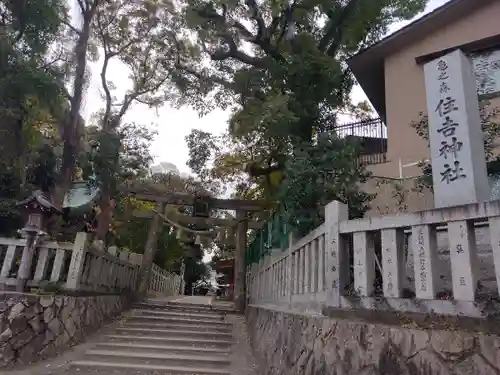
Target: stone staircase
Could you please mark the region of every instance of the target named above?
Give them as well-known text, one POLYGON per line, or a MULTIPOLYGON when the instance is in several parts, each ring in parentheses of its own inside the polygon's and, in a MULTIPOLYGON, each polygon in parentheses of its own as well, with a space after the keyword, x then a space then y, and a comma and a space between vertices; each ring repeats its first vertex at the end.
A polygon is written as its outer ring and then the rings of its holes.
POLYGON ((113 373, 128 375, 169 375, 186 374, 209 375, 231 375, 231 371, 233 336, 231 323, 226 322, 224 312, 214 310, 210 306, 171 302, 148 302, 134 305, 132 309, 120 324, 105 332, 92 349, 87 351, 83 357, 71 363, 70 374, 113 373))

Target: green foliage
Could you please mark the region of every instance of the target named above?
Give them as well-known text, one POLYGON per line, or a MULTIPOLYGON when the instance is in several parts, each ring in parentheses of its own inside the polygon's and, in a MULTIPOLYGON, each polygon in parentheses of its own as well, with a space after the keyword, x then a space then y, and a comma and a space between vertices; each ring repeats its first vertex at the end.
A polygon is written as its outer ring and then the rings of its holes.
POLYGON ((335 134, 327 133, 319 133, 315 144, 306 144, 296 149, 287 163, 285 171, 287 177, 281 191, 280 200, 284 207, 285 221, 298 231, 299 235, 304 235, 319 225, 324 221, 324 208, 330 201, 335 200, 348 204, 351 218, 362 217, 367 208, 372 196, 359 190, 359 184, 365 182, 370 175, 357 161, 357 148, 355 144, 338 138, 335 134))
POLYGON ((218 147, 217 143, 212 134, 198 129, 193 129, 190 134, 186 137, 186 141, 189 151, 189 156, 188 165, 194 173, 203 176, 204 168, 210 160, 212 154, 218 147))
POLYGON ((205 136, 201 138, 195 132, 188 138, 191 158, 189 164, 197 174, 236 185, 239 197, 267 199, 271 201, 283 199, 306 228, 317 222, 323 208, 319 206, 335 197, 348 202, 354 215, 361 215, 370 197, 357 192, 357 184, 366 178, 364 170, 355 163, 357 157, 356 148, 347 147, 346 151, 335 151, 344 147, 341 141, 317 139, 318 134, 333 130, 339 115, 349 112, 362 118, 370 110, 365 104, 351 105, 349 97, 354 80, 346 64, 346 59, 381 38, 393 22, 411 18, 424 9, 427 0, 393 0, 379 1, 357 0, 284 2, 275 0, 235 2, 219 2, 199 0, 189 0, 184 8, 186 25, 191 32, 188 37, 177 36, 179 88, 187 103, 208 108, 215 106, 225 108, 228 103, 234 104, 227 134, 217 138, 205 136), (301 197, 305 207, 299 207, 292 197, 301 197), (335 182, 331 183, 325 178, 335 174, 335 182), (323 154, 332 164, 320 161, 323 154))
MULTIPOLYGON (((485 158, 488 163, 491 164, 499 161, 499 157, 494 153, 496 147, 495 142, 500 138, 500 107, 493 106, 489 100, 481 100, 479 106, 480 118, 484 136, 484 146, 485 158)), ((416 131, 419 136, 429 143, 428 116, 420 112, 418 121, 414 121, 410 124, 416 131)), ((420 164, 423 173, 419 181, 419 185, 432 189, 432 164, 425 162, 421 162, 420 164)))
POLYGON ((61 25, 61 15, 65 10, 64 8, 65 2, 61 0, 25 0, 21 1, 11 0, 0 0, 0 23, 4 32, 1 39, 7 38, 10 45, 15 46, 23 55, 35 57, 44 56, 48 47, 55 39, 61 25))
POLYGON ((193 254, 184 260, 185 264, 185 270, 184 279, 186 287, 185 294, 190 295, 193 287, 196 282, 205 280, 209 275, 209 270, 205 263, 202 262, 203 252, 199 246, 194 245, 192 248, 193 254))
POLYGON ((43 191, 49 192, 54 188, 56 180, 57 164, 57 159, 52 149, 49 145, 45 144, 38 148, 39 149, 36 156, 27 171, 27 181, 32 185, 39 188, 43 191))
MULTIPOLYGON (((156 133, 147 126, 134 123, 128 123, 120 126, 114 132, 107 132, 96 126, 87 127, 88 151, 81 158, 79 162, 83 173, 83 178, 91 184, 101 187, 106 185, 116 205, 117 222, 132 220, 132 210, 140 208, 141 204, 122 193, 131 185, 148 181, 148 167, 152 159, 149 149, 152 141, 156 133)), ((137 242, 144 238, 139 236, 137 242)), ((137 252, 136 247, 133 251, 137 252)), ((141 244, 142 248, 145 242, 141 244)))
POLYGON ((18 1, 0 0, 0 72, 0 116, 1 120, 0 125, 0 168, 1 172, 0 185, 0 231, 2 235, 12 235, 23 224, 15 207, 15 201, 27 196, 35 189, 51 190, 56 170, 57 156, 52 147, 57 129, 56 119, 64 108, 63 83, 59 80, 54 68, 47 60, 49 48, 58 35, 61 24, 61 15, 65 12, 63 0, 36 0, 18 1))
MULTIPOLYGON (((132 197, 122 197, 117 203, 113 218, 114 238, 115 244, 121 249, 125 249, 131 252, 143 254, 149 233, 150 219, 134 217, 134 213, 138 210, 147 212, 152 209, 151 205, 137 200, 132 197)), ((162 225, 159 236, 157 246, 154 262, 161 267, 167 269, 177 271, 179 261, 184 255, 184 250, 180 242, 176 237, 176 232, 170 227, 166 225, 162 225)))

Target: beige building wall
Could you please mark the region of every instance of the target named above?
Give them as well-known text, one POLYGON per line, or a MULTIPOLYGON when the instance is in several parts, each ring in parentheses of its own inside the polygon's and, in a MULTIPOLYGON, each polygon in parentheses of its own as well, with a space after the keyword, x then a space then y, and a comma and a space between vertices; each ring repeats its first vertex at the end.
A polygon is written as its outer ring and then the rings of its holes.
POLYGON ((422 186, 418 179, 414 178, 397 179, 389 178, 381 178, 375 176, 362 185, 362 190, 371 194, 375 194, 375 198, 370 203, 370 209, 365 215, 370 217, 401 212, 413 212, 433 208, 433 195, 430 189, 422 186))
MULTIPOLYGON (((428 144, 418 136, 410 123, 419 119, 419 113, 426 113, 426 102, 423 67, 416 63, 415 58, 445 49, 454 47, 500 34, 500 0, 491 5, 479 9, 473 13, 457 22, 449 24, 444 24, 442 29, 423 39, 409 45, 404 49, 397 51, 385 60, 385 82, 388 142, 387 163, 370 168, 376 175, 392 177, 399 177, 399 159, 406 164, 429 158, 428 144)), ((408 167, 403 169, 405 177, 419 175, 421 170, 417 167, 408 167)), ((500 100, 494 99, 491 104, 500 105, 500 100)))
MULTIPOLYGON (((423 39, 417 40, 403 49, 396 51, 385 60, 386 118, 388 142, 387 163, 367 166, 374 176, 363 188, 367 192, 376 193, 377 197, 371 203, 370 216, 403 211, 415 211, 433 208, 433 193, 429 190, 419 191, 415 177, 421 175, 421 168, 417 166, 402 168, 404 180, 397 180, 400 176, 400 164, 408 164, 429 159, 428 143, 420 137, 411 125, 412 121, 418 121, 421 113, 426 113, 426 101, 423 66, 417 64, 415 58, 458 46, 500 34, 500 0, 491 5, 479 9, 457 22, 443 25, 442 29, 423 39), (401 200, 401 195, 405 196, 403 204, 401 200)), ((492 106, 500 106, 500 98, 491 99, 492 106)))

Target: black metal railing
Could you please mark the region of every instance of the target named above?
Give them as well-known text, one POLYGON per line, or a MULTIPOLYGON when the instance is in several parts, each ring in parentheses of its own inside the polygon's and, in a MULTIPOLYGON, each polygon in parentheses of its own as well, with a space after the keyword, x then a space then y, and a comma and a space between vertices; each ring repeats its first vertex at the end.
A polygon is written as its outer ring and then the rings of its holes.
POLYGON ((361 149, 360 162, 364 164, 376 164, 386 162, 387 144, 387 130, 386 125, 378 118, 376 119, 371 119, 355 122, 332 126, 330 131, 334 131, 342 138, 346 138, 351 139, 359 145, 361 149))

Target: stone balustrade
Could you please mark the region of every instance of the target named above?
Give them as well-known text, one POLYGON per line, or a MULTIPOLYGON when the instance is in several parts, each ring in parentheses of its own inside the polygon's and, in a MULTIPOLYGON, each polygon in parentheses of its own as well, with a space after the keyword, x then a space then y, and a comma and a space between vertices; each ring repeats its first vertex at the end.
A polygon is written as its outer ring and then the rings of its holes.
POLYGON ((304 305, 317 308, 326 301, 325 286, 325 259, 324 224, 301 239, 295 242, 290 238, 288 250, 276 249, 272 250, 270 255, 265 256, 258 264, 254 264, 249 275, 249 294, 251 303, 263 302, 278 305, 285 305, 290 304, 295 306, 304 305))
POLYGON ((85 233, 78 233, 74 243, 66 243, 46 242, 37 247, 29 257, 23 255, 27 251, 26 240, 20 239, 0 238, 0 285, 5 289, 12 288, 18 284, 20 270, 27 259, 32 263, 30 267, 23 267, 29 269, 27 287, 35 288, 51 283, 64 290, 102 292, 119 292, 123 290, 134 290, 142 260, 142 255, 126 252, 119 252, 115 246, 111 246, 107 249, 101 249, 89 243, 89 236, 85 233))
POLYGON ((158 294, 165 295, 179 295, 183 278, 182 275, 178 275, 167 271, 153 264, 149 286, 148 293, 158 294))
POLYGON ((429 312, 476 317, 484 317, 498 309, 498 288, 500 281, 500 200, 483 203, 429 210, 415 213, 401 213, 363 219, 348 220, 348 206, 338 202, 332 202, 325 207, 325 223, 298 241, 291 240, 288 249, 276 249, 262 259, 248 268, 247 277, 249 288, 248 297, 251 304, 285 306, 321 312, 324 308, 393 310, 404 312, 429 312), (489 227, 489 245, 486 250, 476 243, 477 224, 489 227))
MULTIPOLYGON (((43 280, 47 280, 57 282, 67 277, 67 267, 64 269, 65 262, 70 258, 73 247, 73 243, 63 243, 47 242, 38 248, 34 258, 35 270, 31 269, 32 276, 29 285, 37 285, 43 280)), ((26 240, 9 238, 0 238, 0 247, 2 250, 0 254, 0 282, 4 287, 9 286, 16 286, 18 275, 21 267, 21 258, 26 246, 26 240)))

